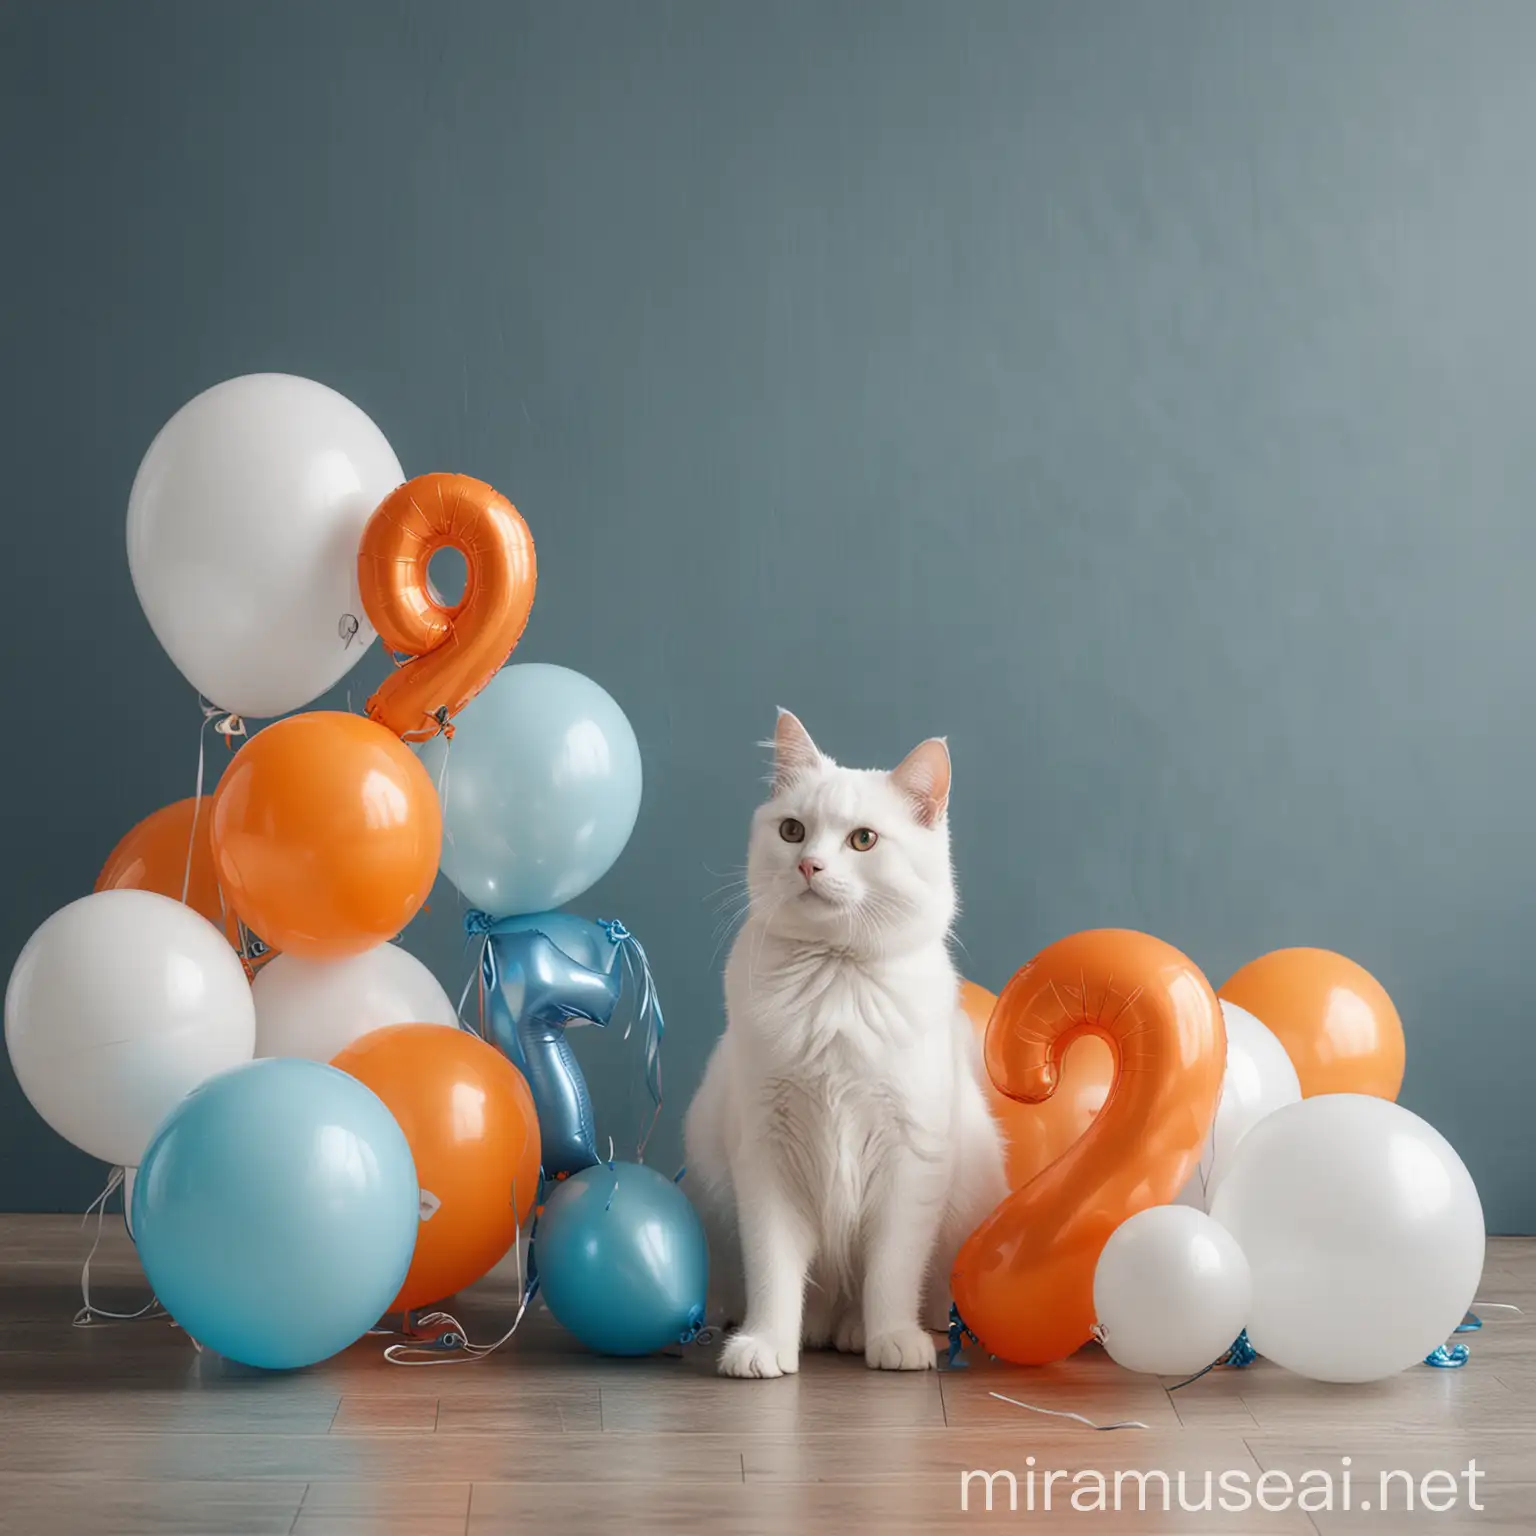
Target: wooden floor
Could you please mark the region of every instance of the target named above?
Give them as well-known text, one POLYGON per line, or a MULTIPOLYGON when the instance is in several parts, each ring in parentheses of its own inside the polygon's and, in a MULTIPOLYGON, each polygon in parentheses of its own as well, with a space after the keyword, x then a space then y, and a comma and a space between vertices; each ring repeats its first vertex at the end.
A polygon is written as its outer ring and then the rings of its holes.
MULTIPOLYGON (((1536 1532, 1536 1332, 1529 1317, 1489 1311, 1462 1371, 1417 1368, 1380 1386, 1323 1388, 1267 1365, 1215 1372, 1180 1391, 1121 1371, 1095 1348, 1060 1366, 1031 1372, 975 1360, 964 1370, 881 1376, 842 1356, 810 1356, 799 1377, 761 1383, 719 1380, 708 1348, 634 1363, 594 1359, 573 1346, 546 1316, 532 1315, 508 1349, 477 1364, 409 1368, 387 1364, 377 1337, 306 1373, 263 1376, 199 1353, 165 1321, 74 1329, 84 1236, 69 1218, 3 1217, 0 1221, 0 1533, 249 1536, 461 1536, 471 1533, 713 1533, 928 1532, 983 1528, 1144 1532, 1536 1532), (1052 1511, 1025 1509, 1029 1456, 1044 1471, 1121 1470, 1188 1472, 1187 1498, 1203 1501, 1203 1473, 1326 1470, 1341 1479, 1341 1457, 1351 1457, 1351 1512, 1179 1512, 1166 1513, 1154 1478, 1147 1513, 1135 1511, 1136 1481, 1125 1482, 1121 1513, 1073 1512, 1070 1480, 1056 1483, 1052 1511), (1393 1513, 1361 1510, 1384 1470, 1462 1474, 1472 1458, 1486 1474, 1475 1492, 1484 1512, 1467 1510, 1465 1476, 1455 1511, 1401 1513, 1402 1481, 1393 1513), (981 1482, 972 1480, 969 1513, 959 1507, 962 1471, 1012 1471, 1018 1480, 1019 1511, 1010 1515, 1002 1479, 989 1516, 981 1482), (999 1401, 992 1392, 1099 1421, 1142 1419, 1148 1429, 1101 1433, 999 1401)), ((1536 1310, 1536 1239, 1492 1241, 1481 1298, 1536 1310)), ((113 1220, 92 1278, 99 1305, 144 1299, 131 1247, 113 1220)), ((514 1280, 494 1275, 456 1309, 477 1337, 495 1337, 509 1316, 514 1280)))

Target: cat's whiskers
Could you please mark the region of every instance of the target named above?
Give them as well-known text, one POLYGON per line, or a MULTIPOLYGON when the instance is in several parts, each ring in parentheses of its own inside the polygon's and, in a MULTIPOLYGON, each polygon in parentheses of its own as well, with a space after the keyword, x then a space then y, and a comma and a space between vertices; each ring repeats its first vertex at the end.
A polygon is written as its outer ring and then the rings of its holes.
POLYGON ((751 900, 749 892, 734 910, 726 913, 716 922, 713 932, 713 947, 711 957, 711 967, 715 964, 723 947, 737 932, 741 923, 751 911, 751 900))

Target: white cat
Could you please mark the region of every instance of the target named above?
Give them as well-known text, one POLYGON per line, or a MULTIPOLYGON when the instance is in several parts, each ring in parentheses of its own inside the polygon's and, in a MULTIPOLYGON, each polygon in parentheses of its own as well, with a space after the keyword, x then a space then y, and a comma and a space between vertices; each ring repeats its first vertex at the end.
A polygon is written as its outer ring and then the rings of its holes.
POLYGON ((727 1024, 685 1121, 688 1165, 714 1211, 731 1213, 740 1236, 747 1290, 744 1323, 723 1348, 722 1375, 773 1378, 798 1369, 801 1345, 862 1353, 872 1369, 929 1369, 936 1363, 931 1330, 947 1326, 949 1272, 960 1244, 1006 1194, 1001 1139, 981 1091, 975 1038, 958 1005, 958 980, 946 945, 956 908, 946 815, 952 766, 943 740, 924 741, 892 772, 845 769, 821 754, 797 718, 781 710, 776 731, 773 791, 753 819, 748 862, 749 913, 725 969, 727 1024))

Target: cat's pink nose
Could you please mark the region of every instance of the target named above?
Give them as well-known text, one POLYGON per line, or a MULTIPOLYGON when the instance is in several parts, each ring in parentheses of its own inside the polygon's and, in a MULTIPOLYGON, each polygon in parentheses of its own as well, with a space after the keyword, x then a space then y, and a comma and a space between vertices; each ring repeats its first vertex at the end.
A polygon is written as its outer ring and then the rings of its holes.
POLYGON ((813 876, 825 868, 824 861, 808 856, 801 859, 798 864, 798 869, 808 884, 812 881, 813 876))

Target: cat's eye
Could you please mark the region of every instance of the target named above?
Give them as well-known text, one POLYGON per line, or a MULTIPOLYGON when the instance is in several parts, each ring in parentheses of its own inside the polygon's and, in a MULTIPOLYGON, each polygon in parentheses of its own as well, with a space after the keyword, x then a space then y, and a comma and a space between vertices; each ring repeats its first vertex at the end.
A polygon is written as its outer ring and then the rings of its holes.
POLYGON ((786 843, 801 843, 805 840, 806 830, 803 823, 797 819, 791 817, 782 820, 779 827, 780 836, 786 843))
POLYGON ((878 841, 878 834, 872 829, 865 827, 855 829, 849 836, 848 844, 854 851, 866 852, 872 849, 878 841))

